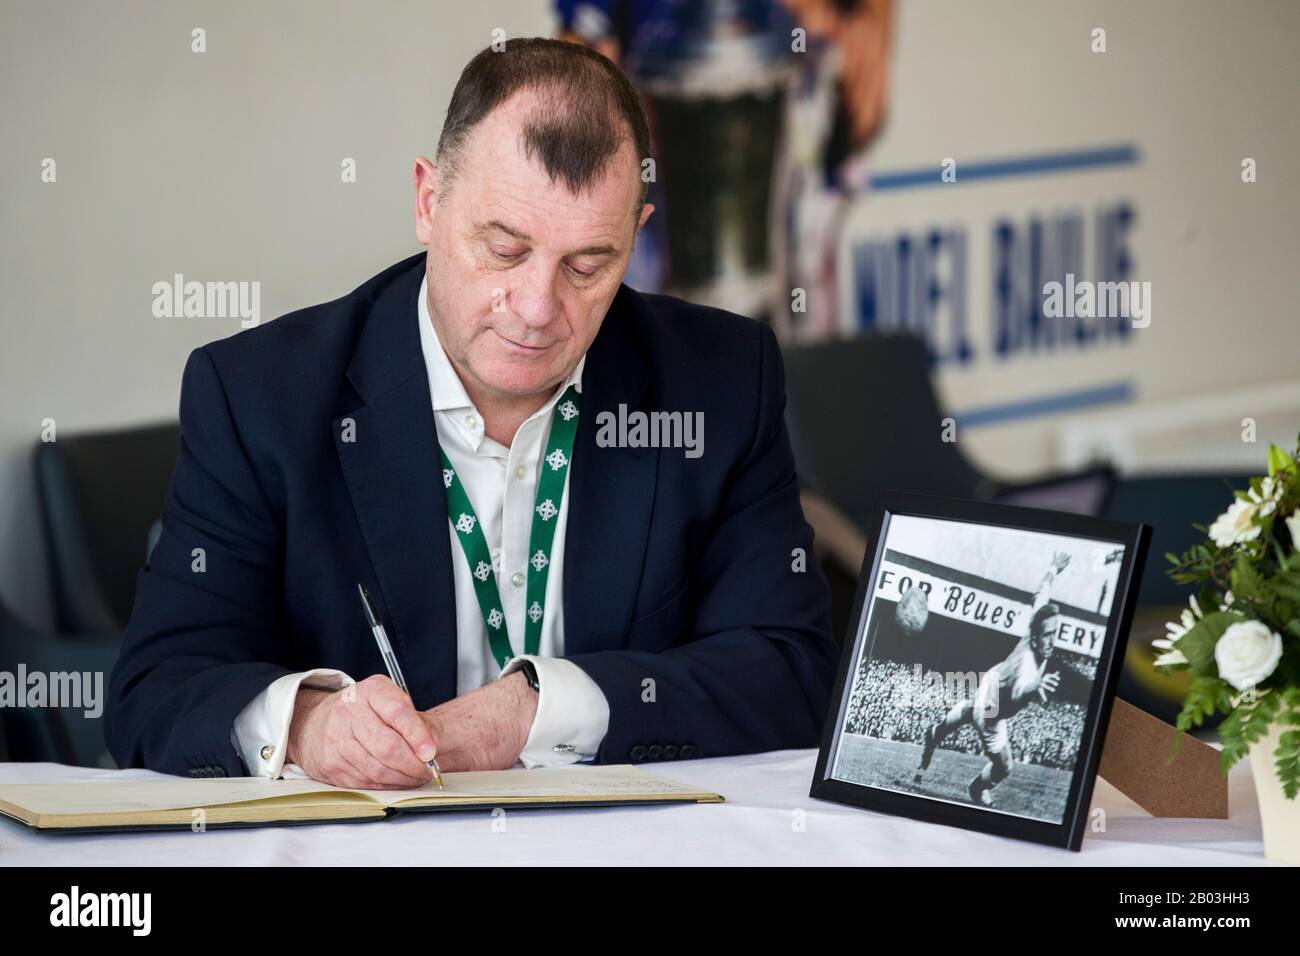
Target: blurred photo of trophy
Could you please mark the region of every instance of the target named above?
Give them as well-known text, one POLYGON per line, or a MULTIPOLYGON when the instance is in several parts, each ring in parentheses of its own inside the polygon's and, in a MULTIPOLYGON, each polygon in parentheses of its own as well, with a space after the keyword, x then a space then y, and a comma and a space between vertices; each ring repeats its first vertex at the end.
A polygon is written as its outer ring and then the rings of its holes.
POLYGON ((834 263, 845 206, 867 183, 860 156, 881 128, 887 91, 887 58, 892 0, 786 0, 704 0, 692 3, 559 3, 565 37, 590 44, 618 61, 632 76, 647 103, 654 128, 656 175, 648 197, 657 210, 642 235, 628 281, 645 291, 662 291, 768 321, 786 338, 822 338, 837 329, 834 263), (803 311, 791 311, 794 289, 802 289, 803 311))

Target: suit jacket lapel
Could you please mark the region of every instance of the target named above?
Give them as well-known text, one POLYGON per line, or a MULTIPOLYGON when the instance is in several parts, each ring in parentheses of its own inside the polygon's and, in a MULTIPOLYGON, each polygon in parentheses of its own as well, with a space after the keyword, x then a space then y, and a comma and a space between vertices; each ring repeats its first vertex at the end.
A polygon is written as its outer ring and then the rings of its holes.
POLYGON ((425 709, 456 696, 457 640, 454 583, 437 436, 427 377, 420 346, 416 300, 424 267, 424 255, 419 256, 417 266, 397 279, 376 300, 362 331, 347 375, 365 403, 334 422, 334 439, 343 473, 373 567, 380 610, 417 708, 425 709), (345 420, 352 419, 351 441, 345 420))
MULTIPOLYGON (((436 427, 420 343, 416 302, 425 260, 419 255, 417 264, 378 296, 361 334, 347 375, 365 404, 334 421, 334 440, 351 500, 369 553, 388 633, 402 665, 416 705, 423 710, 456 695, 457 656, 455 588, 436 427), (350 442, 344 427, 348 418, 353 422, 350 442)), ((583 375, 583 411, 571 466, 563 580, 566 654, 606 649, 626 635, 642 573, 656 484, 659 449, 600 447, 595 442, 600 411, 618 415, 620 404, 635 411, 646 393, 650 375, 632 331, 632 310, 643 307, 635 293, 622 286, 589 352, 583 375)))
POLYGON ((583 374, 582 413, 571 466, 564 563, 565 653, 580 653, 611 648, 611 638, 625 638, 639 586, 647 544, 657 475, 659 449, 604 447, 596 445, 597 419, 603 411, 618 416, 620 403, 630 412, 638 407, 647 389, 649 372, 632 331, 632 310, 643 307, 634 291, 621 287, 589 351, 583 374))

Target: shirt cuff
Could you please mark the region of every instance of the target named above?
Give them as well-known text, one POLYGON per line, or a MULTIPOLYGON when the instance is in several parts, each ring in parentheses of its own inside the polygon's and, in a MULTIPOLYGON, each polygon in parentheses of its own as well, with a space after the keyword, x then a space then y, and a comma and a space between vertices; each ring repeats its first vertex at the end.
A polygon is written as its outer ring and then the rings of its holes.
POLYGON ((607 732, 609 721, 609 706, 603 693, 591 677, 577 665, 565 659, 526 655, 511 661, 502 672, 503 677, 519 669, 524 660, 532 661, 536 671, 540 688, 537 709, 527 741, 519 758, 527 768, 561 766, 594 758, 607 732))
POLYGON ((285 766, 285 756, 296 696, 300 686, 333 691, 355 683, 345 672, 327 668, 318 668, 309 671, 284 675, 273 682, 241 710, 232 727, 231 742, 240 755, 250 776, 281 777, 287 769, 292 776, 299 776, 292 764, 285 766))

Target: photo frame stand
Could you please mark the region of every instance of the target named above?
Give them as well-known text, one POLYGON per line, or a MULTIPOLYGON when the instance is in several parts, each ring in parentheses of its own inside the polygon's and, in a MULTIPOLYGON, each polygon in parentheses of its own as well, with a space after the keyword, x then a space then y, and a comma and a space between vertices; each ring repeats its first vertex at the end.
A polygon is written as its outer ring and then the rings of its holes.
POLYGON ((1177 733, 1175 727, 1120 698, 1115 697, 1103 746, 1098 775, 1155 818, 1174 818, 1228 819, 1229 810, 1227 781, 1220 772, 1220 751, 1189 735, 1185 735, 1173 760, 1167 759, 1177 733))

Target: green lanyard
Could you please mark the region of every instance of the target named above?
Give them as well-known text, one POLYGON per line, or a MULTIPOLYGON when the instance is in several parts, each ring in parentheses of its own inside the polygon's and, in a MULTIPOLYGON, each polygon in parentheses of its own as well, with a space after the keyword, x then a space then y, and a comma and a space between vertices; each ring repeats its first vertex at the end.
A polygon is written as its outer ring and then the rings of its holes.
MULTIPOLYGON (((572 384, 562 395, 553 412, 547 450, 538 483, 529 544, 531 554, 527 579, 527 602, 524 654, 538 654, 545 611, 546 589, 553 543, 579 419, 580 396, 572 384)), ((449 519, 456 532, 473 579, 476 596, 487 630, 490 649, 502 670, 514 656, 491 557, 480 523, 464 488, 445 453, 440 450, 449 519)))

